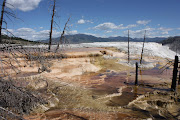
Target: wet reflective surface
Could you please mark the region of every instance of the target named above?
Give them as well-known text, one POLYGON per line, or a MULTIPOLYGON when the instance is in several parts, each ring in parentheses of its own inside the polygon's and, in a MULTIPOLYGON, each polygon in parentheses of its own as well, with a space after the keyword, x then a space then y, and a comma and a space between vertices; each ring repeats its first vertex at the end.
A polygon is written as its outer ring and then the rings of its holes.
POLYGON ((106 96, 106 98, 109 98, 107 103, 105 104, 108 106, 118 107, 121 106, 126 106, 131 102, 137 98, 138 96, 146 94, 157 90, 160 91, 166 92, 170 90, 168 87, 166 82, 171 82, 170 81, 171 79, 172 69, 168 69, 165 71, 161 72, 161 69, 158 68, 162 65, 157 64, 154 68, 143 70, 144 69, 139 69, 139 85, 137 86, 134 85, 135 79, 135 72, 131 70, 130 71, 120 72, 108 71, 92 77, 91 80, 98 79, 103 76, 105 76, 104 79, 104 83, 99 85, 100 84, 97 85, 95 84, 91 86, 92 91, 94 100, 95 99, 98 99, 102 97, 106 96), (166 77, 166 81, 165 79, 166 77))

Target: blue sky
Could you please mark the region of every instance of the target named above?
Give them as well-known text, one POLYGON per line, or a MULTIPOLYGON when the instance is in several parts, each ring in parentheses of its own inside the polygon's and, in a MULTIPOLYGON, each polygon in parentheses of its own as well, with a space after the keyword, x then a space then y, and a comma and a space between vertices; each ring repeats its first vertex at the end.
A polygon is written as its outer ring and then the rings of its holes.
MULTIPOLYGON (((143 36, 145 30, 147 30, 147 37, 163 37, 176 36, 180 35, 180 17, 179 13, 180 9, 180 0, 57 0, 56 7, 56 16, 55 21, 61 28, 54 24, 53 37, 59 37, 62 30, 67 19, 71 16, 71 20, 70 20, 66 34, 76 34, 80 33, 92 35, 100 37, 121 36, 127 36, 127 30, 130 29, 130 36, 139 38, 143 36)), ((8 0, 6 1, 14 6, 14 7, 7 5, 6 11, 10 8, 13 10, 17 17, 23 20, 23 21, 16 19, 9 20, 5 15, 5 19, 8 23, 8 30, 16 36, 31 40, 38 40, 47 39, 49 35, 50 23, 51 20, 52 0, 8 0)), ((0 0, 2 4, 3 0, 0 0)))

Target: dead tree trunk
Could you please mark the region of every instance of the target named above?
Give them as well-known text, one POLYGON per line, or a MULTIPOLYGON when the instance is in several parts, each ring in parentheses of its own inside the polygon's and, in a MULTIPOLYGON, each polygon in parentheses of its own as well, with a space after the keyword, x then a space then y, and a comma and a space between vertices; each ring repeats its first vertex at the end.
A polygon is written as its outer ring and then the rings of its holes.
POLYGON ((57 47, 55 51, 56 53, 59 48, 59 45, 63 43, 62 42, 66 29, 68 23, 70 20, 70 16, 69 18, 65 24, 63 31, 61 34, 57 47))
POLYGON ((144 46, 146 37, 146 29, 145 31, 144 38, 142 50, 141 55, 140 64, 142 64, 142 59, 144 50, 144 46))
POLYGON ((171 88, 172 91, 175 91, 176 89, 177 76, 178 70, 178 56, 175 56, 174 67, 173 72, 173 76, 171 88))
POLYGON ((135 85, 138 85, 138 62, 136 62, 136 72, 135 81, 135 85))
POLYGON ((54 0, 53 11, 51 22, 50 36, 49 39, 49 46, 48 50, 50 51, 51 50, 52 36, 53 25, 55 12, 55 8, 56 0, 54 0))
POLYGON ((2 26, 3 20, 4 10, 6 2, 6 0, 3 1, 3 2, 1 14, 0 25, 0 43, 2 43, 2 26))
POLYGON ((179 73, 179 78, 178 85, 180 85, 180 70, 179 73))
POLYGON ((130 60, 129 51, 129 29, 128 31, 128 64, 130 60))

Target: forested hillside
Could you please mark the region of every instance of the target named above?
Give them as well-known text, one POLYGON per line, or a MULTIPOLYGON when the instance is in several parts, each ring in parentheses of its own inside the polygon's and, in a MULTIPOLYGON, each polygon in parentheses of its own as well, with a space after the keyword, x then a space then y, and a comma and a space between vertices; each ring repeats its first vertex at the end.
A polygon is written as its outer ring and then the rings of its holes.
POLYGON ((176 50, 179 54, 180 52, 180 36, 175 36, 177 37, 170 37, 167 39, 162 41, 161 43, 164 45, 168 45, 170 48, 172 50, 176 52, 176 50))
POLYGON ((41 42, 36 41, 32 41, 24 39, 17 37, 10 37, 6 35, 2 35, 2 39, 3 43, 14 44, 28 45, 31 44, 37 44, 41 42))

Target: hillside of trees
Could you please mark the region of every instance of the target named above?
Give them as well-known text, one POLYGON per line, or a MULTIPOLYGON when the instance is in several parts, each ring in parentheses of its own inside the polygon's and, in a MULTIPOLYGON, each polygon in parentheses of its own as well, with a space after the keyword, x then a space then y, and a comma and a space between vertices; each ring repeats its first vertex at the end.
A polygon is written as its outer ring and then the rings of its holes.
POLYGON ((160 42, 164 45, 170 46, 169 47, 170 49, 176 52, 177 51, 180 55, 180 36, 176 36, 174 37, 170 37, 160 42))
POLYGON ((3 43, 12 44, 17 44, 26 45, 33 44, 37 44, 42 43, 37 41, 32 41, 24 39, 17 37, 10 37, 6 35, 2 35, 2 39, 3 43))

